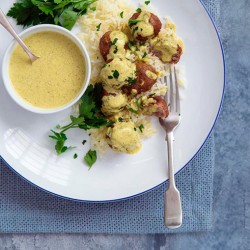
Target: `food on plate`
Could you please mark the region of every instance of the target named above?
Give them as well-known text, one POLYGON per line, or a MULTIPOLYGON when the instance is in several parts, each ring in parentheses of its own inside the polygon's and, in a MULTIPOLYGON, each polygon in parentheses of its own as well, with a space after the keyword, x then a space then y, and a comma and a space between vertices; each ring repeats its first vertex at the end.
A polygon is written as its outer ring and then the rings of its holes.
POLYGON ((100 52, 102 55, 105 61, 108 61, 113 59, 116 57, 125 57, 126 53, 126 47, 128 42, 128 38, 126 34, 121 31, 109 31, 105 33, 100 40, 99 46, 100 52))
POLYGON ((149 39, 157 36, 161 30, 162 24, 159 18, 154 14, 150 12, 144 11, 139 12, 141 13, 134 13, 132 17, 129 20, 129 25, 132 35, 136 41, 145 41, 149 39))
POLYGON ((126 95, 120 92, 117 92, 109 93, 105 91, 103 91, 104 93, 102 99, 102 106, 101 110, 106 116, 110 116, 120 112, 127 104, 128 99, 126 95))
POLYGON ((165 63, 174 63, 174 64, 178 63, 182 54, 182 49, 180 45, 178 43, 178 39, 174 36, 161 35, 151 40, 150 43, 152 47, 152 53, 158 57, 165 63))
POLYGON ((132 62, 124 57, 124 58, 115 57, 112 61, 108 63, 103 65, 100 75, 102 81, 106 90, 110 89, 114 89, 119 90, 122 86, 127 85, 136 78, 136 67, 135 63, 132 62))
POLYGON ((147 6, 142 6, 135 11, 135 7, 122 0, 100 0, 93 4, 95 11, 89 12, 80 18, 78 23, 81 28, 79 37, 85 44, 91 57, 92 70, 90 84, 79 105, 77 117, 71 117, 71 124, 61 127, 61 132, 65 132, 68 128, 78 127, 89 131, 91 142, 90 148, 102 155, 107 149, 126 154, 135 154, 142 148, 142 139, 153 135, 154 130, 151 126, 152 117, 166 118, 169 114, 168 105, 164 98, 167 90, 166 82, 162 81, 162 77, 168 75, 168 69, 173 63, 177 63, 184 50, 184 45, 182 41, 176 34, 176 27, 172 21, 161 19, 147 6))
POLYGON ((40 58, 32 64, 23 49, 18 45, 14 50, 11 56, 9 66, 9 74, 11 82, 15 90, 20 97, 33 106, 46 109, 59 107, 65 105, 74 99, 79 93, 83 87, 85 79, 86 69, 85 60, 82 53, 76 44, 69 38, 56 32, 47 31, 33 34, 25 38, 24 41, 40 58))
POLYGON ((150 65, 146 63, 142 62, 136 62, 136 81, 133 83, 132 81, 130 85, 126 85, 123 87, 123 91, 126 93, 137 95, 147 91, 151 89, 151 88, 156 82, 158 78, 158 76, 156 70, 150 65))
POLYGON ((108 146, 109 145, 113 150, 120 152, 129 154, 133 154, 137 152, 141 149, 141 141, 138 131, 137 133, 136 125, 131 121, 127 121, 119 122, 119 121, 107 129, 107 134, 106 132, 108 146))

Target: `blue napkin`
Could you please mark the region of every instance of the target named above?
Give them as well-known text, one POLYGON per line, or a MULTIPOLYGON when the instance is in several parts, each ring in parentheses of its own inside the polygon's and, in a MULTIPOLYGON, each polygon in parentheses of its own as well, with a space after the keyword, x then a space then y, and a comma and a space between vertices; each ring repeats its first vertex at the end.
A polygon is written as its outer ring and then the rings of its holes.
MULTIPOLYGON (((5 233, 21 232, 26 233, 52 232, 55 233, 67 232, 72 233, 157 233, 182 232, 205 231, 211 228, 213 185, 214 153, 214 142, 213 135, 211 135, 195 158, 188 165, 188 166, 177 175, 177 185, 181 193, 183 210, 183 223, 182 227, 176 230, 172 231, 164 227, 163 220, 164 194, 166 187, 166 183, 143 195, 127 200, 109 203, 84 203, 61 199, 32 186, 14 173, 0 159, 0 232, 5 233)), ((207 0, 203 0, 215 20, 219 13, 218 1, 207 0)))

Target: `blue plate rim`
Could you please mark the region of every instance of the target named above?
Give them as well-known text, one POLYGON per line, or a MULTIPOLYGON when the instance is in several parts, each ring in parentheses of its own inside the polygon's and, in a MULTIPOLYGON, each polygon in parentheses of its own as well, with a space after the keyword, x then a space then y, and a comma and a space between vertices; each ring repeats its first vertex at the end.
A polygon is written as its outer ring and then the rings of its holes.
MULTIPOLYGON (((45 192, 57 197, 68 200, 73 201, 87 203, 109 203, 122 201, 134 198, 142 195, 150 191, 152 191, 156 189, 162 185, 168 181, 165 181, 161 183, 156 186, 137 194, 122 198, 117 199, 100 201, 84 200, 72 198, 60 195, 47 190, 35 184, 29 180, 24 177, 8 164, 8 163, 1 155, 0 157, 7 167, 24 180, 33 186, 45 192)), ((226 67, 225 56, 223 47, 222 43, 218 30, 212 17, 208 11, 206 6, 205 5, 202 1, 203 0, 198 0, 198 1, 202 6, 205 10, 213 25, 216 32, 217 36, 221 49, 222 57, 223 61, 224 77, 223 87, 220 105, 215 119, 211 129, 208 134, 206 138, 200 147, 191 159, 178 171, 175 175, 179 174, 195 157, 200 151, 208 139, 217 121, 220 114, 224 98, 225 93, 226 79, 226 67)))

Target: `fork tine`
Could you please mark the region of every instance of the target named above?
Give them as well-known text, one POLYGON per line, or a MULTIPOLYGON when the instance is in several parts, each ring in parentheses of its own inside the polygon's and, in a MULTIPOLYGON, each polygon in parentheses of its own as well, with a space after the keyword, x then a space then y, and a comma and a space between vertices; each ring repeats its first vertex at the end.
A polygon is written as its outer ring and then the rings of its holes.
POLYGON ((170 103, 170 111, 172 111, 172 113, 175 109, 175 102, 174 89, 173 78, 171 66, 170 67, 170 97, 169 95, 170 103))
POLYGON ((175 82, 176 96, 176 112, 180 114, 180 104, 179 89, 177 79, 177 75, 175 67, 174 68, 175 82))

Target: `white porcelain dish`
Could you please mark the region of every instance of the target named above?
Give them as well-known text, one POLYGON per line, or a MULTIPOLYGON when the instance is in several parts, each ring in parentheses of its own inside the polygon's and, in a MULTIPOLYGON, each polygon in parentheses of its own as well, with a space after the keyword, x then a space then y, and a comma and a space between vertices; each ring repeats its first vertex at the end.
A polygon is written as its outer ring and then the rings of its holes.
MULTIPOLYGON (((70 107, 76 103, 80 99, 87 87, 90 77, 91 70, 91 66, 89 56, 86 49, 84 45, 76 35, 64 28, 55 25, 47 24, 43 24, 41 25, 37 25, 29 28, 23 31, 19 34, 22 39, 28 36, 36 33, 50 31, 58 33, 63 35, 69 38, 77 45, 81 52, 84 58, 86 67, 86 75, 81 89, 77 96, 73 100, 66 104, 60 107, 48 109, 39 108, 32 105, 25 101, 22 97, 18 95, 13 86, 9 77, 9 70, 8 70, 10 58, 15 48, 18 44, 14 39, 7 49, 4 55, 3 59, 2 68, 2 72, 3 82, 7 91, 13 100, 19 105, 25 109, 35 113, 45 114, 49 114, 58 112, 66 109, 70 107)), ((3 32, 3 37, 6 37, 8 35, 6 31, 5 35, 3 32)))
MULTIPOLYGON (((70 109, 57 113, 43 116, 29 112, 19 107, 8 95, 0 78, 0 153, 5 162, 17 173, 32 184, 55 195, 79 201, 98 202, 105 202, 129 198, 143 193, 159 185, 167 180, 167 154, 163 131, 155 120, 157 132, 153 137, 144 141, 142 151, 135 155, 125 155, 114 153, 107 154, 103 159, 99 159, 89 172, 81 157, 88 151, 88 144, 83 147, 81 143, 83 139, 88 139, 88 135, 80 130, 70 131, 68 145, 78 146, 80 150, 74 150, 59 157, 55 154, 52 141, 48 140, 48 131, 70 114, 70 109), (76 160, 72 159, 75 152, 80 156, 76 160)), ((162 16, 171 16, 177 25, 177 32, 184 40, 186 47, 185 53, 181 60, 181 64, 185 65, 188 84, 182 104, 182 121, 175 134, 175 173, 181 170, 197 153, 208 137, 218 116, 222 101, 225 83, 223 54, 220 41, 216 30, 204 7, 198 0, 191 0, 187 1, 181 0, 157 0, 152 2, 162 16)), ((0 48, 0 59, 3 54, 12 39, 0 28, 1 43, 0 48)), ((6 13, 14 1, 1 1, 0 6, 6 13)))

